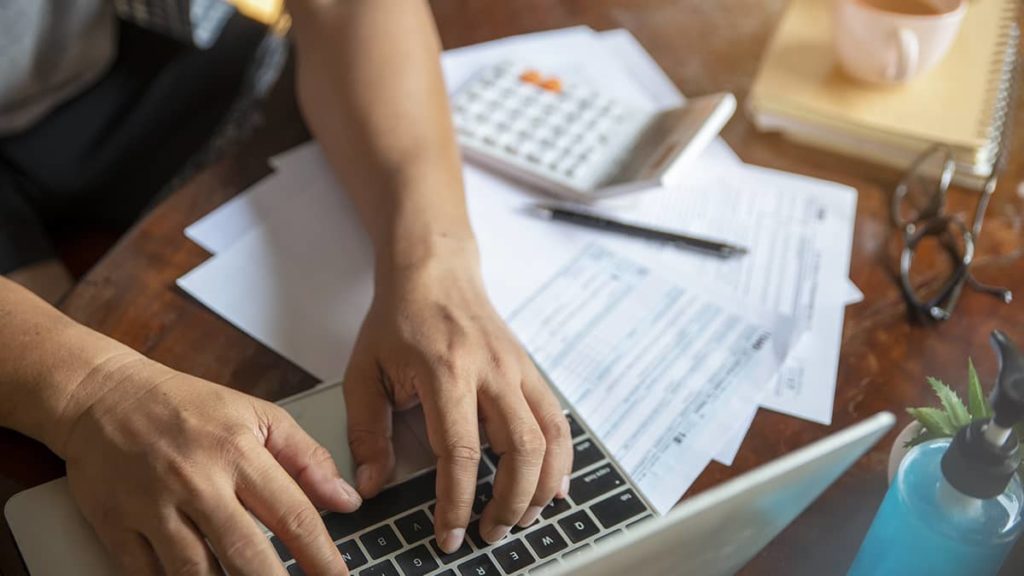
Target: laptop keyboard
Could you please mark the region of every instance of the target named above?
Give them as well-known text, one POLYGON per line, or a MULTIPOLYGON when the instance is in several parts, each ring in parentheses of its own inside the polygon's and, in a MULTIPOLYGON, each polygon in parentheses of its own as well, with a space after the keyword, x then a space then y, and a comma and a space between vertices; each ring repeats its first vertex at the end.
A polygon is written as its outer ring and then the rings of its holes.
MULTIPOLYGON (((499 456, 485 448, 478 471, 478 486, 466 540, 460 549, 449 555, 441 551, 434 537, 435 471, 426 472, 389 488, 351 514, 327 513, 323 515, 326 527, 354 576, 491 576, 521 574, 540 574, 568 558, 651 517, 648 507, 607 458, 595 441, 568 415, 574 443, 574 462, 568 499, 554 501, 544 509, 535 523, 526 528, 514 527, 508 537, 493 545, 488 545, 479 535, 479 515, 492 496, 494 475, 499 456)), ((275 536, 272 542, 291 576, 304 574, 289 552, 275 536)))

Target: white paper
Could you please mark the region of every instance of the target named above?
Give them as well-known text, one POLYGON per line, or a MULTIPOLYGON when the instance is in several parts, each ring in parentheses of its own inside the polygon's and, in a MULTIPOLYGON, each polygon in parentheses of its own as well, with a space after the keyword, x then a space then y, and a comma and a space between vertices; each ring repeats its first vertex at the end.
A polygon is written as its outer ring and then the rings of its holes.
POLYGON ((755 418, 757 413, 757 407, 755 406, 745 415, 738 416, 735 420, 739 423, 729 439, 719 448, 714 457, 714 460, 726 466, 732 465, 755 418))
MULTIPOLYGON (((180 282, 184 288, 236 325, 322 379, 337 379, 343 372, 355 333, 341 329, 341 324, 359 323, 373 289, 363 255, 349 261, 353 249, 368 250, 343 234, 314 236, 317 229, 342 228, 363 234, 350 209, 347 216, 335 220, 339 201, 346 203, 314 143, 304 144, 272 160, 278 171, 190 227, 186 233, 206 249, 226 257, 212 260, 180 282), (268 285, 252 298, 240 298, 237 286, 251 286, 268 285), (334 288, 309 291, 308 277, 334 288), (353 273, 360 279, 346 286, 340 276, 353 273), (322 311, 310 315, 297 308, 322 311), (268 252, 267 244, 281 244, 268 252), (238 285, 231 279, 240 273, 238 285)), ((549 225, 526 213, 525 208, 534 198, 503 178, 469 166, 465 171, 467 199, 483 257, 484 274, 490 296, 500 310, 509 310, 539 279, 551 273, 559 258, 594 238, 581 229, 549 225), (510 268, 531 272, 527 274, 503 275, 510 268)), ((597 85, 625 88, 615 95, 638 106, 665 107, 676 105, 683 98, 640 45, 625 30, 595 33, 584 27, 518 37, 445 53, 444 62, 446 79, 452 88, 483 64, 509 57, 499 46, 515 46, 515 58, 544 63, 557 54, 555 65, 578 59, 595 61, 602 78, 589 79, 597 85), (607 65, 612 59, 629 63, 620 67, 607 65)), ((814 336, 805 335, 796 347, 783 375, 772 387, 773 398, 765 403, 777 410, 821 422, 830 422, 843 313, 831 304, 832 299, 847 304, 855 295, 842 270, 843 285, 817 291, 830 309, 806 327, 814 336)), ((720 137, 704 152, 700 175, 723 174, 722 183, 706 177, 695 194, 713 198, 724 188, 749 186, 753 194, 763 183, 733 174, 745 167, 720 137)), ((731 461, 746 432, 739 428, 717 457, 731 461)), ((650 265, 650 249, 633 254, 650 265)), ((780 177, 774 186, 788 189, 790 182, 780 177)), ((826 185, 810 195, 832 193, 826 185)), ((605 234, 598 235, 601 242, 614 242, 605 234)), ((704 278, 702 272, 678 278, 704 278)), ((840 218, 829 226, 848 226, 840 218)))
POLYGON ((864 299, 864 295, 862 291, 849 279, 848 291, 848 295, 845 304, 850 305, 862 302, 864 299))
POLYGON ((541 367, 659 513, 665 513, 678 501, 739 423, 734 416, 755 408, 765 383, 776 372, 777 358, 771 353, 770 328, 749 312, 708 299, 638 263, 591 244, 508 318, 509 324, 541 367))

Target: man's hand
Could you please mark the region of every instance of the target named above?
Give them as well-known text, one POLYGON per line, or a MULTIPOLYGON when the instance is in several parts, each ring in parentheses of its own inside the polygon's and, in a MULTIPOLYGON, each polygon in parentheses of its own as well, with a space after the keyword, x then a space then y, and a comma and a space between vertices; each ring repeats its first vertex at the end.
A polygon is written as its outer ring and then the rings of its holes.
POLYGON ((350 446, 357 465, 357 488, 365 499, 374 496, 388 480, 394 463, 391 435, 392 408, 404 409, 422 402, 430 443, 438 461, 436 535, 444 551, 455 551, 462 542, 471 513, 481 449, 478 420, 482 424, 493 450, 501 456, 494 487, 494 497, 482 514, 480 535, 490 543, 502 539, 514 524, 529 525, 552 499, 566 497, 572 460, 572 447, 567 422, 558 402, 532 362, 486 298, 474 252, 471 256, 446 256, 396 270, 378 270, 375 295, 354 350, 345 381, 350 446))
POLYGON ((339 512, 352 512, 362 503, 357 493, 341 478, 328 452, 303 432, 281 407, 178 372, 140 357, 109 368, 95 369, 77 389, 84 391, 103 389, 71 425, 63 448, 71 489, 79 507, 126 575, 221 574, 220 564, 232 575, 286 574, 276 553, 249 511, 277 535, 308 574, 348 574, 315 506, 339 512))

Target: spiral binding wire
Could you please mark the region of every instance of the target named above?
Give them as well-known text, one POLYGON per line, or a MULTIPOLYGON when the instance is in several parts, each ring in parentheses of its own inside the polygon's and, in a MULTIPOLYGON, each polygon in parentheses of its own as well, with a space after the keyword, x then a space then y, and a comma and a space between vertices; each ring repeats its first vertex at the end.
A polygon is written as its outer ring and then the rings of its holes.
POLYGON ((998 173, 1001 167, 996 166, 1006 157, 1002 150, 1009 146, 1008 138, 1009 126, 1012 122, 1016 102, 1017 86, 1020 81, 1020 51, 1019 53, 1021 3, 1017 0, 1009 0, 1004 3, 1005 14, 1003 21, 1007 24, 999 30, 998 50, 991 61, 990 82, 987 88, 985 101, 991 103, 988 108, 991 112, 978 128, 978 135, 987 142, 980 152, 985 163, 993 166, 993 173, 998 173))

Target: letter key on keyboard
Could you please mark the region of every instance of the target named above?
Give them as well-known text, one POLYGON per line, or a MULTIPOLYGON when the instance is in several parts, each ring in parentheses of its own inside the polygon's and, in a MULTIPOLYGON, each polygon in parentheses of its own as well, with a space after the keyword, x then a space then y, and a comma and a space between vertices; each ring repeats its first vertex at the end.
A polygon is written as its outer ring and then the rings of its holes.
POLYGON ((359 574, 359 576, 401 576, 393 564, 389 559, 364 569, 359 574))
POLYGON ((585 510, 579 510, 559 520, 558 524, 574 544, 582 541, 599 532, 599 528, 589 516, 585 510))
POLYGON ((434 528, 432 523, 423 510, 418 510, 414 512, 396 520, 395 524, 403 537, 410 545, 433 535, 434 528))
POLYGON ((443 564, 449 564, 472 553, 472 549, 468 543, 469 542, 464 541, 460 548, 450 554, 444 553, 438 546, 436 539, 431 539, 430 544, 437 556, 443 564))
POLYGON ((496 548, 492 553, 499 564, 506 574, 512 574, 532 564, 535 560, 521 539, 516 539, 496 548))
POLYGON ((491 560, 484 554, 471 559, 459 565, 458 569, 461 576, 498 576, 499 572, 497 568, 491 560))
POLYGON ((403 552, 397 555, 396 560, 402 572, 406 576, 421 576, 430 572, 438 568, 438 564, 425 545, 419 545, 411 549, 403 552))
POLYGON ((347 567, 351 570, 366 564, 367 558, 359 548, 358 544, 353 539, 339 543, 337 546, 347 567))
POLYGON ((567 544, 554 526, 549 524, 524 536, 540 559, 546 558, 566 548, 567 544))
POLYGON ((360 536, 360 541, 369 553, 372 558, 380 558, 400 549, 402 545, 398 537, 389 525, 383 525, 368 532, 360 536))

